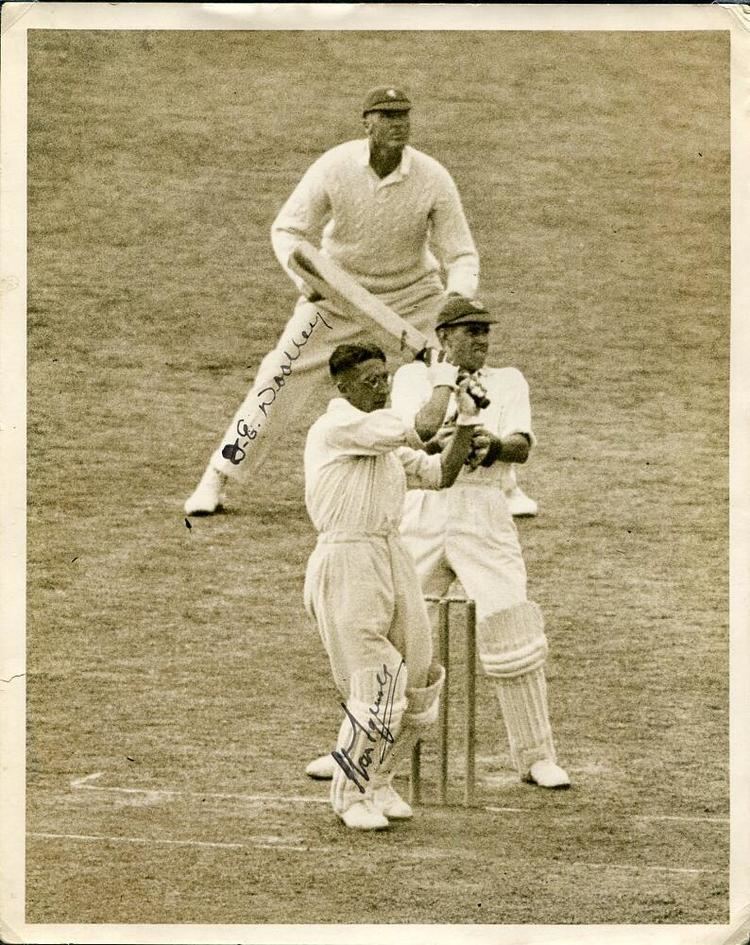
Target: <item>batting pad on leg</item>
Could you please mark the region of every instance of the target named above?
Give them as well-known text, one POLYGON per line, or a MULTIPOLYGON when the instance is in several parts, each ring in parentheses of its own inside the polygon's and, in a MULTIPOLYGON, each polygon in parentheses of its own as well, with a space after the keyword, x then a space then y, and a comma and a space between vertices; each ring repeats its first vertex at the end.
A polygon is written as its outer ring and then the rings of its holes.
POLYGON ((394 672, 384 666, 359 671, 352 676, 349 698, 344 706, 345 717, 340 729, 333 756, 336 763, 331 788, 331 803, 335 812, 341 814, 358 801, 371 796, 374 776, 395 742, 406 705, 406 671, 403 665, 394 672))
POLYGON ((479 625, 480 655, 485 672, 496 680, 496 689, 508 736, 512 761, 521 777, 527 777, 531 764, 542 759, 557 760, 549 719, 544 663, 548 648, 541 611, 534 602, 525 602, 490 616, 479 625))
POLYGON ((491 676, 506 678, 518 676, 544 665, 548 649, 542 613, 538 605, 530 600, 490 615, 478 625, 478 639, 481 662, 486 673, 491 676))
POLYGON ((440 664, 432 663, 428 671, 428 686, 420 689, 407 689, 406 694, 407 703, 403 718, 400 735, 395 741, 375 776, 376 785, 390 782, 401 763, 410 758, 415 744, 437 720, 440 694, 445 682, 445 670, 440 664))

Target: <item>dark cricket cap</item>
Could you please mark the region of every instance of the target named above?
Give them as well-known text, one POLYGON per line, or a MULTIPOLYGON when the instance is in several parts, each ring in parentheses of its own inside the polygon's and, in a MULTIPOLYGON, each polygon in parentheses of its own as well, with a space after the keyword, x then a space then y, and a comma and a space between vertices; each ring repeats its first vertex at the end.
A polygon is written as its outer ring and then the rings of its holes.
POLYGON ((368 92, 363 102, 362 111, 363 116, 371 111, 407 111, 411 109, 412 104, 405 92, 393 86, 383 86, 372 89, 368 92))
POLYGON ((435 328, 443 328, 476 323, 483 324, 496 324, 497 320, 478 302, 470 300, 464 297, 455 297, 446 302, 439 311, 435 328))

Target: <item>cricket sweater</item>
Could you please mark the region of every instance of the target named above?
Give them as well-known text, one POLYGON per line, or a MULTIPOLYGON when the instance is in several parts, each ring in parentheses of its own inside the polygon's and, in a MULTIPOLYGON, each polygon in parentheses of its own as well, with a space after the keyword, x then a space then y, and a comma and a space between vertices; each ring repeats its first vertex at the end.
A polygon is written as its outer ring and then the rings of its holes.
POLYGON ((441 269, 445 273, 446 289, 472 298, 477 293, 479 260, 455 183, 446 169, 433 158, 407 145, 398 168, 381 180, 369 165, 369 140, 363 139, 344 143, 323 154, 308 169, 274 221, 270 235, 276 257, 298 287, 302 288, 302 280, 288 268, 288 258, 302 239, 314 243, 319 239, 322 252, 336 261, 370 291, 377 295, 396 292, 441 269))

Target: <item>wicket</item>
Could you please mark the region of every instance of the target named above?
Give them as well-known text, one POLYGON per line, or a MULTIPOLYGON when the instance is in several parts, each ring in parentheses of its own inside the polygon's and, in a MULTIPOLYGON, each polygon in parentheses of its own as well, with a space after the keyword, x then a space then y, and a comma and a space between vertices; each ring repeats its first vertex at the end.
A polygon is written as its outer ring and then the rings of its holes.
MULTIPOLYGON (((463 803, 467 807, 474 803, 475 777, 475 726, 476 704, 476 614, 475 601, 460 597, 425 597, 426 602, 438 603, 438 660, 445 667, 446 678, 440 704, 438 740, 438 796, 440 804, 445 805, 448 800, 448 748, 450 633, 450 608, 452 604, 464 604, 466 616, 465 653, 466 671, 466 712, 464 726, 465 779, 463 803)), ((413 805, 421 803, 421 742, 414 747, 411 762, 410 800, 413 805)))

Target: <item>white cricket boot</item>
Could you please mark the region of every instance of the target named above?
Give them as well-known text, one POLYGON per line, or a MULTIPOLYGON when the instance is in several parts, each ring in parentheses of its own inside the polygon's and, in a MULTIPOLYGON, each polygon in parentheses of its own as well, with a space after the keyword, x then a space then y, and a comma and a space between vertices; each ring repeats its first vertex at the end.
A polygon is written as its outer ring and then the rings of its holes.
POLYGON ((432 663, 428 671, 427 684, 426 688, 406 688, 406 709, 401 719, 399 734, 384 760, 383 764, 373 778, 373 797, 375 805, 388 818, 396 820, 405 820, 413 817, 413 809, 398 793, 392 786, 392 780, 401 765, 411 757, 414 745, 427 733, 437 720, 440 693, 445 681, 445 669, 437 663, 432 663))
POLYGON ((497 693, 509 741, 511 758, 522 780, 545 788, 565 788, 570 786, 569 776, 556 762, 556 755, 549 717, 546 680, 544 668, 548 647, 541 610, 534 602, 526 601, 486 617, 480 626, 481 660, 486 673, 495 680, 497 693))
POLYGON ((540 787, 552 789, 563 789, 571 787, 570 779, 566 771, 550 759, 542 759, 532 764, 527 775, 522 780, 536 785, 540 787))
POLYGON ((383 830, 389 826, 389 821, 375 806, 371 798, 367 798, 351 805, 344 812, 337 814, 348 828, 360 830, 383 830))
POLYGON ((536 501, 532 499, 523 492, 517 484, 503 494, 513 517, 535 517, 538 513, 538 505, 536 501))
POLYGON ((187 515, 210 515, 222 508, 224 500, 224 490, 229 476, 217 470, 209 463, 202 477, 194 491, 184 504, 184 509, 187 515))
POLYGON ((374 807, 389 819, 398 820, 403 820, 410 819, 413 815, 413 809, 398 793, 389 782, 374 788, 373 797, 374 807))
POLYGON ((331 753, 328 753, 317 758, 310 762, 305 769, 305 774, 315 780, 331 780, 333 777, 336 763, 331 753))

